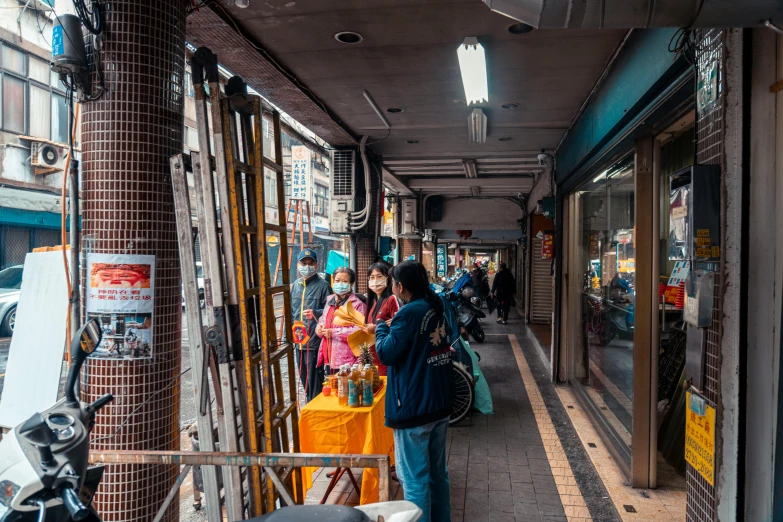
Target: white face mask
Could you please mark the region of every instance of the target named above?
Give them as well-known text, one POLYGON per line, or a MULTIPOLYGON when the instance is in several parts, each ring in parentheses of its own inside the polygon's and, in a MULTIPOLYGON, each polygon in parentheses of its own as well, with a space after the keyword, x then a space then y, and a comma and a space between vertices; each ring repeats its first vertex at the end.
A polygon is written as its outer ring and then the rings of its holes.
POLYGON ((387 278, 384 278, 380 280, 375 280, 369 281, 368 285, 371 289, 376 291, 380 291, 386 288, 387 286, 387 278))

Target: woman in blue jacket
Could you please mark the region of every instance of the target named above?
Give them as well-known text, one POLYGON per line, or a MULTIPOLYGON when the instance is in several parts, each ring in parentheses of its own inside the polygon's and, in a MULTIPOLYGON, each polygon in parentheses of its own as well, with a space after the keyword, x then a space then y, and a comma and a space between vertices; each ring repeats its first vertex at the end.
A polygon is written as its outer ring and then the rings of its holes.
POLYGON ((424 513, 423 522, 450 522, 451 516, 449 480, 446 457, 446 434, 453 403, 453 377, 444 308, 441 299, 430 289, 426 270, 420 262, 406 261, 394 267, 390 273, 393 293, 405 304, 388 324, 379 322, 376 328, 376 348, 380 361, 388 367, 386 402, 386 425, 394 430, 396 471, 403 488, 405 498, 420 507, 424 513))

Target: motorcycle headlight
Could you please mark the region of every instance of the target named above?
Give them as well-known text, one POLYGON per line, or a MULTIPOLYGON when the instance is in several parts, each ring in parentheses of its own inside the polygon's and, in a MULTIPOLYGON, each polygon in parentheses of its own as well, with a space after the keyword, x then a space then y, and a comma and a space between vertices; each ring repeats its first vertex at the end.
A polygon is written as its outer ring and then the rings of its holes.
POLYGON ((3 506, 10 507, 12 501, 14 497, 20 490, 20 486, 12 481, 6 480, 2 480, 0 483, 0 502, 3 506))

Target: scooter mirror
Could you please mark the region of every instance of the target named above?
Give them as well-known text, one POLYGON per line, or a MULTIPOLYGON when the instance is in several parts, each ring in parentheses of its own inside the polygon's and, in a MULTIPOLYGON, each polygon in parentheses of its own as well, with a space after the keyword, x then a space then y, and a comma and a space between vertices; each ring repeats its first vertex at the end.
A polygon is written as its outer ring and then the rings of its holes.
POLYGON ((85 358, 96 350, 100 343, 102 338, 102 332, 100 324, 97 319, 92 319, 82 326, 74 337, 71 348, 71 355, 73 359, 80 359, 85 358))
POLYGON ((65 390, 67 406, 76 407, 80 404, 76 394, 75 387, 82 365, 89 355, 94 352, 101 342, 102 336, 102 331, 98 319, 92 319, 84 324, 76 333, 71 343, 71 365, 69 369, 65 390))

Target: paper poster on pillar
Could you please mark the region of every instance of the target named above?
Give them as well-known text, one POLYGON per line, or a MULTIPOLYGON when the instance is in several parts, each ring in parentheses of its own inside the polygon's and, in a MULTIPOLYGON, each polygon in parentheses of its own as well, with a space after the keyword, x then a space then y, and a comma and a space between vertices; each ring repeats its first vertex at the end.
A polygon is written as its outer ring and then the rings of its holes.
POLYGON ((109 359, 150 359, 153 354, 153 322, 155 279, 155 255, 106 254, 87 254, 87 276, 85 302, 87 319, 97 318, 100 322, 103 334, 101 343, 91 357, 109 359))

